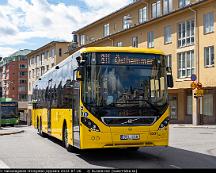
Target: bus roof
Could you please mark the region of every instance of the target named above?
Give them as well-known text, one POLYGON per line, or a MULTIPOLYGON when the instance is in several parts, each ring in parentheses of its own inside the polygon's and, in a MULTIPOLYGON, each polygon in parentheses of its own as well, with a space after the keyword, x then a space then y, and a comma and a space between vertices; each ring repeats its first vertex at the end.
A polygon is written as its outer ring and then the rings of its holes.
POLYGON ((117 52, 134 53, 140 53, 155 54, 159 54, 164 55, 164 52, 161 51, 156 49, 145 48, 141 48, 127 47, 87 47, 89 48, 84 48, 80 49, 80 53, 98 52, 117 52))

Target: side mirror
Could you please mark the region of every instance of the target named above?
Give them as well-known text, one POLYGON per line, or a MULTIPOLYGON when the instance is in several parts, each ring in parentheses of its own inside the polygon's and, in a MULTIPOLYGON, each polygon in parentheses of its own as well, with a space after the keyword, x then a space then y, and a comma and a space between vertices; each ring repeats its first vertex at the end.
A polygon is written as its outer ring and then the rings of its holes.
POLYGON ((81 66, 79 67, 78 67, 76 75, 76 80, 81 81, 85 80, 84 79, 83 77, 84 75, 84 68, 85 67, 81 66))
POLYGON ((167 86, 171 88, 175 87, 174 86, 173 78, 172 71, 171 67, 168 67, 166 68, 167 72, 167 86))

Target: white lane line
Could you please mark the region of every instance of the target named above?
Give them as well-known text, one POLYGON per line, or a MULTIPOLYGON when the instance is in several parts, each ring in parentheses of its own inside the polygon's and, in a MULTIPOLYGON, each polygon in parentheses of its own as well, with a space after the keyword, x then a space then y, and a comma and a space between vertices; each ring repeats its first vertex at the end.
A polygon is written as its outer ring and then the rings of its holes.
POLYGON ((182 168, 174 165, 169 165, 174 168, 180 169, 182 168))
POLYGON ((5 169, 10 167, 4 163, 4 162, 0 160, 0 169, 5 169))

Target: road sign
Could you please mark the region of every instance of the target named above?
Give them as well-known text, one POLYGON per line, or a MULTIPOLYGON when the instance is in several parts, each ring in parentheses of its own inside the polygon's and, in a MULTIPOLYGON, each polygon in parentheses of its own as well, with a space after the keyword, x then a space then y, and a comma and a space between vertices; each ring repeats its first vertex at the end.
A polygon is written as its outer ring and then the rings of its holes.
POLYGON ((194 97, 203 97, 204 95, 204 90, 202 89, 197 89, 194 94, 194 97))
POLYGON ((191 80, 194 81, 196 81, 197 77, 195 74, 192 74, 191 76, 191 80))
POLYGON ((197 83, 196 82, 192 82, 191 85, 192 90, 193 90, 197 88, 197 83))
POLYGON ((197 84, 197 89, 199 89, 197 90, 202 89, 202 85, 199 81, 197 84))

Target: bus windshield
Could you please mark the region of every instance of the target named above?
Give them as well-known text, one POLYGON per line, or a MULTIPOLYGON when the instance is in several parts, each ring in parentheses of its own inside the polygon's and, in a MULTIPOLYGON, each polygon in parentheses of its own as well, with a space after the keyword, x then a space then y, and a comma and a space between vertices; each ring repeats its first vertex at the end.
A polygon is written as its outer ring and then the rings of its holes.
POLYGON ((106 54, 98 53, 92 56, 86 67, 83 89, 83 102, 92 113, 99 117, 110 116, 160 116, 167 107, 166 70, 163 56, 150 54, 140 54, 112 53, 106 54))

